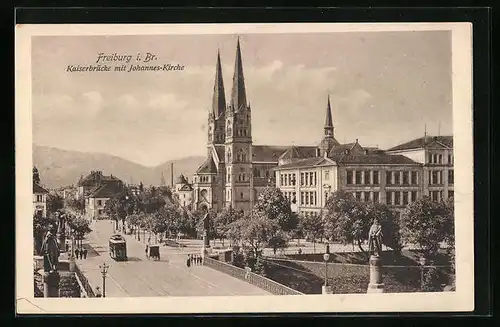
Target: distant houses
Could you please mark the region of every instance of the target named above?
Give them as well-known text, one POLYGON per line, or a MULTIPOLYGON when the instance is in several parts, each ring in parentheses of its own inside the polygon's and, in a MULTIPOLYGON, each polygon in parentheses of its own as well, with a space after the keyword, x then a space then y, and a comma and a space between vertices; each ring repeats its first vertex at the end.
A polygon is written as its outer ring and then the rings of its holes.
POLYGON ((84 199, 85 203, 85 214, 87 218, 92 220, 105 218, 107 215, 105 212, 105 205, 108 200, 114 197, 124 190, 124 183, 118 178, 112 175, 106 176, 101 171, 95 170, 97 171, 91 171, 90 174, 85 177, 80 178, 76 195, 78 199, 84 199))

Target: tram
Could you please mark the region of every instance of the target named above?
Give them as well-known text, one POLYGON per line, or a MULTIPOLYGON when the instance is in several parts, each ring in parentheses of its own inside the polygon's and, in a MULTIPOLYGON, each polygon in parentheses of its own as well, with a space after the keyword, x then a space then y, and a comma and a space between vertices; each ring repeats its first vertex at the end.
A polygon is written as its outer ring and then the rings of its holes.
POLYGON ((111 258, 117 261, 126 261, 127 259, 127 252, 126 241, 122 235, 117 234, 112 236, 111 237, 109 241, 109 253, 111 258))

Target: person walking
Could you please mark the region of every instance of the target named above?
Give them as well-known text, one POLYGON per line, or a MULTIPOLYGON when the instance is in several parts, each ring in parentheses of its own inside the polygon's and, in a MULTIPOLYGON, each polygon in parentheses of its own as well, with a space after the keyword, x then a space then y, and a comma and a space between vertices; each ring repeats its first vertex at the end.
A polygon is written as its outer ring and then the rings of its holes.
POLYGON ((149 259, 149 255, 148 250, 149 250, 149 246, 147 243, 145 251, 146 257, 147 258, 149 259))
POLYGON ((77 247, 75 250, 75 258, 78 259, 79 259, 79 250, 77 247))
POLYGON ((87 249, 84 248, 83 251, 83 258, 86 259, 87 257, 88 252, 87 249))
POLYGON ((191 259, 189 255, 186 261, 186 266, 189 268, 191 264, 191 259))
POLYGON ((202 263, 202 257, 200 256, 198 256, 198 264, 201 265, 202 263))

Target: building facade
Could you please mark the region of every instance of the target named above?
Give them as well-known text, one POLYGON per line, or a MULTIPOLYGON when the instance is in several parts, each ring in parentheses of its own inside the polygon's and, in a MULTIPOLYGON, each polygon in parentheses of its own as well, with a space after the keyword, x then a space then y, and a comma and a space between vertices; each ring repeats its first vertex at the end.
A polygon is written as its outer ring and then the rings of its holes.
POLYGON ((39 185, 35 183, 33 183, 33 213, 34 215, 38 214, 45 218, 47 215, 47 195, 49 192, 45 189, 39 185))
POLYGON ((241 47, 238 39, 230 99, 226 102, 220 55, 217 53, 212 105, 208 114, 207 159, 194 174, 192 188, 192 202, 194 209, 213 209, 218 211, 225 207, 230 207, 247 212, 252 208, 261 190, 269 185, 278 187, 290 201, 294 211, 307 213, 322 211, 329 195, 338 190, 345 190, 352 193, 359 200, 380 202, 398 210, 426 194, 437 200, 453 197, 453 164, 452 137, 425 138, 423 143, 416 140, 400 145, 386 151, 376 148, 364 147, 356 141, 352 143, 340 144, 335 137, 331 106, 328 98, 322 140, 315 146, 273 146, 252 144, 252 110, 246 94, 241 47))
POLYGON ((185 176, 181 174, 178 178, 175 183, 174 189, 174 193, 177 197, 180 205, 185 208, 190 209, 192 204, 193 187, 185 176))
POLYGON ((106 218, 107 216, 104 209, 107 201, 117 195, 124 190, 124 185, 122 181, 116 177, 112 175, 109 176, 103 175, 102 171, 91 171, 89 175, 84 178, 80 178, 78 183, 77 194, 78 199, 84 199, 85 203, 85 215, 89 220, 102 219, 106 218))

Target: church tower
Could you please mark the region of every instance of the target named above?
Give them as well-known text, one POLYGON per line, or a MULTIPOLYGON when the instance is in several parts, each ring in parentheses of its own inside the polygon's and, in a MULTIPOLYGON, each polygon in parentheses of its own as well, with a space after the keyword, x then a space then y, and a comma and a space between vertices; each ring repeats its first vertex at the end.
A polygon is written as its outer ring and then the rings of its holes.
POLYGON ((232 207, 237 210, 242 209, 245 211, 250 211, 253 201, 253 197, 252 156, 251 110, 250 106, 247 102, 240 44, 238 37, 236 52, 235 64, 230 102, 226 109, 225 120, 226 120, 225 149, 226 174, 225 197, 226 207, 232 207))
POLYGON ((329 95, 328 97, 326 113, 324 129, 324 135, 322 140, 318 147, 321 156, 323 156, 329 152, 334 146, 339 145, 339 142, 335 139, 334 134, 334 129, 329 95))
POLYGON ((218 50, 217 55, 216 69, 214 85, 212 101, 212 107, 209 112, 208 127, 208 140, 207 144, 208 150, 208 156, 212 156, 211 149, 212 145, 216 145, 218 144, 223 145, 225 142, 225 115, 226 103, 222 72, 220 57, 220 54, 218 50))

